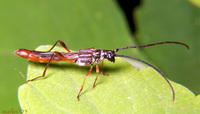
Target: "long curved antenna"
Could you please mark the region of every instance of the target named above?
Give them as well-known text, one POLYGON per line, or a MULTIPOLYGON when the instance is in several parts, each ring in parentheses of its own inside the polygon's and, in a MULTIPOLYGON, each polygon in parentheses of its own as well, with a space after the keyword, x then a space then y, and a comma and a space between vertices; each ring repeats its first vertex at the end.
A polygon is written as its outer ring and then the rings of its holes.
POLYGON ((166 42, 161 42, 155 43, 144 45, 134 46, 130 46, 118 48, 117 48, 113 51, 116 52, 123 49, 134 48, 146 47, 151 46, 162 44, 170 43, 171 44, 179 44, 185 46, 186 46, 187 49, 189 49, 189 46, 186 44, 181 42, 169 41, 164 41, 166 42))
POLYGON ((124 57, 132 59, 134 59, 143 63, 144 63, 149 66, 153 68, 158 72, 159 72, 169 85, 171 88, 173 96, 173 102, 175 99, 175 92, 173 87, 169 81, 160 70, 159 70, 154 66, 144 61, 134 57, 123 55, 117 55, 115 54, 116 57, 124 57))

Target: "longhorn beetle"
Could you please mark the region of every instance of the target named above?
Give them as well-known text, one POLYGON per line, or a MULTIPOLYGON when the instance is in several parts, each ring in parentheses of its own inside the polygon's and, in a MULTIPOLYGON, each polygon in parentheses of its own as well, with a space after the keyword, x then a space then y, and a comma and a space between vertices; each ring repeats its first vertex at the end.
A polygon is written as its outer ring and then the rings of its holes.
POLYGON ((181 42, 169 41, 155 43, 151 44, 134 46, 129 46, 125 47, 117 48, 113 50, 97 49, 92 48, 84 49, 78 50, 80 51, 71 52, 64 43, 60 40, 59 40, 47 51, 39 51, 23 49, 19 49, 13 53, 16 54, 31 61, 46 62, 47 64, 44 70, 42 75, 26 81, 26 82, 33 81, 37 79, 45 76, 47 69, 49 66, 51 62, 66 61, 76 64, 80 66, 90 65, 90 69, 89 70, 84 78, 81 88, 77 96, 78 101, 79 100, 79 96, 84 86, 86 78, 90 73, 92 71, 93 65, 95 61, 97 62, 96 67, 96 71, 97 75, 93 84, 93 89, 95 86, 95 84, 98 78, 99 70, 99 64, 102 60, 102 64, 100 70, 102 71, 103 64, 103 60, 106 59, 114 63, 115 61, 115 57, 124 57, 136 60, 141 62, 153 68, 158 72, 159 72, 169 85, 172 91, 173 99, 174 102, 175 98, 175 94, 174 89, 170 82, 169 81, 160 70, 159 70, 154 66, 140 59, 133 57, 124 55, 120 55, 116 54, 117 51, 130 48, 139 48, 144 47, 157 45, 162 44, 179 44, 187 47, 188 50, 189 48, 190 47, 186 44, 181 42), (55 47, 57 43, 61 43, 59 44, 68 52, 61 52, 55 51, 51 52, 51 50, 55 47))

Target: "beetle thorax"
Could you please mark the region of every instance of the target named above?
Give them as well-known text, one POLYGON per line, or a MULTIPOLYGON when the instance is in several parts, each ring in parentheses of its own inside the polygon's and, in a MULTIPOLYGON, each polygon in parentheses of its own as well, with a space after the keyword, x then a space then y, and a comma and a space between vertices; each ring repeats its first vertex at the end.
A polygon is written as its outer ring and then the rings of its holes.
POLYGON ((85 49, 79 50, 78 58, 76 59, 75 64, 79 65, 80 66, 84 66, 90 64, 88 65, 93 65, 96 60, 97 64, 99 64, 103 59, 107 59, 112 62, 114 62, 114 52, 110 50, 104 50, 98 49, 88 48, 90 49, 85 49))

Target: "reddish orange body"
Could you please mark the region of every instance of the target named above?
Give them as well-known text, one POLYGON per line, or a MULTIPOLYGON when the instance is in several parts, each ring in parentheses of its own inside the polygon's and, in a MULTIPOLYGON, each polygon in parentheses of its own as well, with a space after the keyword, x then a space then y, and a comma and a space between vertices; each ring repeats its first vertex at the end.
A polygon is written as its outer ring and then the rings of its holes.
MULTIPOLYGON (((57 62, 62 61, 64 60, 60 58, 56 55, 53 55, 55 56, 51 59, 51 57, 53 53, 54 52, 41 52, 32 50, 22 49, 19 49, 13 53, 16 54, 31 61, 35 61, 45 63, 46 61, 46 63, 50 61, 50 58, 51 60, 51 62, 57 62)), ((66 55, 64 51, 63 54, 64 54, 66 55)))

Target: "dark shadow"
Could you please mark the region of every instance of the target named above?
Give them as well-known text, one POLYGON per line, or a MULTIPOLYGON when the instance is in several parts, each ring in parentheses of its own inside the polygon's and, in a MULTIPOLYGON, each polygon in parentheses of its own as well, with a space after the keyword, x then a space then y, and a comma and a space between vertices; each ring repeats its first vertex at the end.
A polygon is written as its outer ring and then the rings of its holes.
MULTIPOLYGON (((52 68, 54 68, 55 70, 55 68, 59 70, 60 69, 69 69, 73 71, 73 70, 77 70, 77 69, 85 71, 85 74, 89 71, 90 67, 90 65, 83 66, 79 66, 75 64, 67 63, 66 64, 64 63, 60 64, 56 63, 50 63, 49 67, 52 68)), ((102 71, 103 69, 103 73, 106 73, 110 75, 113 73, 111 72, 119 72, 119 71, 124 69, 124 67, 119 67, 118 65, 116 66, 113 65, 113 67, 109 67, 105 65, 104 64, 102 71)), ((43 66, 45 70, 45 68, 47 64, 48 63, 44 63, 29 61, 30 63, 35 65, 42 66, 43 66)), ((92 69, 91 74, 96 73, 96 64, 94 64, 93 71, 92 69)), ((44 77, 42 78, 48 78, 51 74, 48 73, 48 67, 46 73, 47 75, 44 77)), ((99 75, 102 75, 100 70, 99 75)), ((101 68, 101 63, 99 67, 101 68)), ((115 63, 110 63, 113 64, 115 63)), ((107 76, 106 74, 105 76, 107 76)))
POLYGON ((124 13, 127 20, 127 22, 129 26, 132 33, 133 34, 135 34, 135 32, 137 28, 136 29, 135 18, 133 14, 135 13, 133 13, 136 7, 137 7, 141 4, 141 0, 117 0, 117 2, 121 8, 124 13))
MULTIPOLYGON (((87 73, 90 68, 89 64, 88 66, 79 66, 75 64, 69 63, 71 64, 67 63, 66 64, 64 63, 60 64, 56 63, 51 63, 49 66, 49 67, 59 69, 57 70, 62 69, 66 69, 75 70, 79 69, 81 70, 85 70, 85 74, 87 73)), ((104 69, 102 69, 104 73, 109 73, 107 74, 112 75, 113 72, 118 72, 124 69, 125 68, 127 67, 120 67, 118 64, 117 66, 113 65, 113 67, 109 67, 105 65, 105 62, 103 68, 104 69)), ((39 66, 43 66, 44 68, 45 70, 45 68, 47 64, 48 63, 41 63, 37 62, 29 61, 29 63, 39 66)), ((91 89, 84 89, 84 91, 82 91, 79 97, 80 97, 89 91, 92 91, 92 86, 91 84, 91 89)), ((53 73, 50 73, 49 75, 48 70, 47 68, 47 75, 44 77, 40 78, 43 79, 50 77, 53 73)), ((94 72, 96 75, 96 65, 95 63, 93 69, 91 73, 93 74, 94 72)), ((104 83, 103 81, 99 81, 101 82, 97 82, 95 85, 95 87, 104 83)), ((100 77, 100 75, 103 76, 100 71, 99 75, 100 77)), ((39 79, 41 79, 39 78, 36 80, 34 81, 37 81, 39 79)), ((113 64, 115 63, 111 63, 109 64, 113 64)), ((106 74, 105 76, 107 76, 106 74)), ((101 66, 100 67, 101 69, 101 66)))

